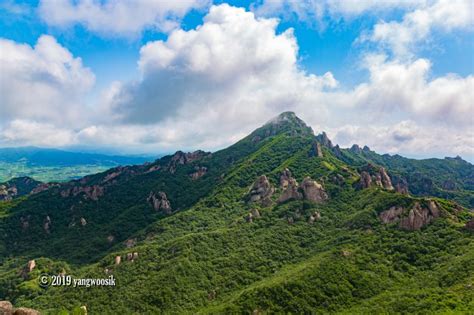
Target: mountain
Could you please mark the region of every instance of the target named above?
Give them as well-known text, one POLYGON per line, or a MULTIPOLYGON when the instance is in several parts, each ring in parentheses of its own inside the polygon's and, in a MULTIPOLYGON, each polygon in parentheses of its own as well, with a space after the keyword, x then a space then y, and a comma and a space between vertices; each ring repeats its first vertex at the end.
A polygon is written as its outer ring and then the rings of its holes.
POLYGON ((112 156, 101 154, 74 152, 60 150, 31 147, 19 147, 15 148, 0 148, 0 182, 8 180, 15 177, 31 177, 41 181, 62 181, 74 179, 90 174, 102 171, 115 166, 122 165, 128 165, 141 164, 151 159, 144 157, 112 156))
POLYGON ((285 112, 233 145, 217 152, 176 153, 142 165, 114 167, 104 172, 63 183, 43 184, 29 194, 0 203, 0 298, 13 302, 15 306, 31 307, 47 313, 81 312, 85 307, 91 314, 168 313, 222 314, 237 313, 331 313, 350 314, 373 313, 468 313, 474 307, 474 271, 470 267, 474 262, 473 214, 459 198, 458 193, 471 199, 474 195, 468 176, 473 165, 459 160, 426 160, 422 162, 382 156, 375 153, 365 154, 333 145, 325 133, 315 136, 310 128, 292 112, 285 112), (70 286, 40 286, 38 282, 42 273, 71 275, 74 279, 115 277, 116 286, 77 288, 70 286), (412 172, 431 179, 435 187, 447 179, 457 184, 449 187, 454 194, 440 198, 418 190, 417 178, 408 176, 412 172))

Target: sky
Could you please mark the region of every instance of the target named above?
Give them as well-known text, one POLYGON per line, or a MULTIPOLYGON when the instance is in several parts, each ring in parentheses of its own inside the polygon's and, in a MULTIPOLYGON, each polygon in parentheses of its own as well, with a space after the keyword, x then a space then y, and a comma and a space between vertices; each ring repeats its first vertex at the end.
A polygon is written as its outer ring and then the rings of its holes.
POLYGON ((353 144, 366 145, 378 152, 417 158, 457 156, 474 162, 474 2, 470 0, 345 0, 295 1, 281 0, 231 1, 185 0, 175 1, 131 0, 50 0, 28 1, 2 0, 0 4, 0 147, 35 146, 119 154, 160 154, 183 150, 201 149, 214 151, 232 144, 283 111, 293 111, 317 132, 326 131, 333 142, 345 148, 353 144))

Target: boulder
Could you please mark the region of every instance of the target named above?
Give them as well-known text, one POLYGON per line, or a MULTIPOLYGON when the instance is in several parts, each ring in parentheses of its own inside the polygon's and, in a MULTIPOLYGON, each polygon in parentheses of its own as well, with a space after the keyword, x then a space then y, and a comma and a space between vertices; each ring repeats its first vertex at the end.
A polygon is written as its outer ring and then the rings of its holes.
POLYGON ((259 209, 251 209, 250 213, 252 214, 253 218, 260 218, 261 216, 259 211, 257 210, 259 209))
POLYGON ((301 184, 301 189, 303 192, 304 199, 309 200, 315 202, 323 202, 324 200, 328 199, 328 196, 324 189, 320 184, 310 178, 310 177, 306 177, 301 184))
POLYGON ((161 191, 156 194, 152 191, 151 191, 147 199, 147 203, 148 202, 152 205, 154 210, 164 212, 165 214, 169 214, 173 211, 172 210, 170 202, 167 198, 167 194, 161 191))
POLYGON ((282 203, 286 201, 291 199, 296 200, 302 199, 302 195, 299 191, 298 185, 297 181, 293 178, 291 178, 287 187, 280 196, 278 200, 278 203, 282 203))
POLYGON ((116 256, 114 260, 115 265, 120 265, 121 261, 121 256, 116 256))
POLYGON ((82 226, 86 226, 87 224, 87 222, 85 218, 81 217, 80 220, 80 222, 82 226))
POLYGON ((35 260, 32 260, 28 261, 26 268, 26 270, 29 274, 36 266, 36 264, 35 260))
POLYGON ((7 301, 0 301, 0 315, 12 315, 13 313, 13 306, 11 302, 7 301))
POLYGON ((20 307, 21 308, 16 308, 13 314, 16 315, 40 315, 42 314, 38 311, 30 308, 20 307))
POLYGON ((255 181, 250 190, 249 194, 249 198, 250 202, 261 202, 263 206, 267 206, 271 204, 271 197, 274 192, 274 187, 270 183, 268 179, 264 174, 255 181))

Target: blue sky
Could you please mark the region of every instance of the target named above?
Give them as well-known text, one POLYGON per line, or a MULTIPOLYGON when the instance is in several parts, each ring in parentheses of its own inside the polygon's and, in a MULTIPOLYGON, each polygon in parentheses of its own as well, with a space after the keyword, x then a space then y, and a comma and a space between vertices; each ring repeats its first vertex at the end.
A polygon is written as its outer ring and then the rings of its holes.
POLYGON ((176 150, 201 148, 213 150, 226 146, 283 110, 294 110, 317 131, 325 130, 341 145, 366 144, 383 153, 397 153, 415 157, 461 155, 472 160, 473 151, 472 108, 473 69, 473 6, 471 1, 424 1, 360 2, 327 0, 321 1, 287 2, 283 0, 250 2, 246 1, 214 2, 188 0, 177 4, 150 1, 140 5, 127 1, 121 2, 130 16, 125 16, 108 1, 78 1, 73 2, 41 1, 7 1, 0 5, 0 25, 2 76, 0 83, 5 91, 30 86, 39 97, 20 97, 7 95, 1 99, 0 146, 34 145, 129 153, 158 153, 176 150), (207 53, 225 44, 234 45, 233 51, 212 53, 203 57, 186 53, 205 46, 207 53), (235 81, 228 79, 226 58, 234 58, 236 64, 246 64, 248 74, 236 66, 235 81), (195 61, 221 66, 222 74, 211 67, 194 69, 195 61), (255 38, 239 35, 245 32, 245 22, 255 28, 255 38), (223 99, 223 95, 235 95, 241 98, 245 105, 223 99), (250 62, 248 52, 260 52, 273 50, 250 62), (186 35, 174 47, 171 38, 180 32, 186 35), (165 65, 160 58, 171 51, 174 58, 165 65), (50 60, 64 50, 71 56, 58 60, 50 60), (279 80, 288 80, 288 91, 282 91, 279 80), (47 56, 34 46, 41 41, 44 45, 47 56), (59 76, 52 86, 43 78, 59 76), (220 27, 218 31, 204 30, 206 25, 220 27), (81 63, 75 69, 68 64, 75 60, 81 63), (166 79, 179 76, 172 84, 166 79), (7 84, 7 75, 16 79, 7 84), (264 23, 276 19, 270 27, 264 23), (435 144, 441 138, 445 145, 435 144), (233 34, 233 27, 242 30, 233 34), (35 63, 46 67, 36 69, 35 63))

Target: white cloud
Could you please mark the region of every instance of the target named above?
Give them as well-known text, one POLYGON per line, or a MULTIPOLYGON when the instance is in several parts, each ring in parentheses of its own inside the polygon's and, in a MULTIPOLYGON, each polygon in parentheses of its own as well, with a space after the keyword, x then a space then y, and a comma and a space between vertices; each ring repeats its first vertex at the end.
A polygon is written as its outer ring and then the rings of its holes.
POLYGON ((86 0, 80 0, 76 1, 68 0, 64 1, 48 0, 41 0, 39 7, 39 11, 42 18, 51 26, 66 27, 76 24, 81 24, 91 31, 106 36, 135 36, 145 29, 157 29, 161 31, 169 31, 179 26, 181 20, 188 12, 194 8, 198 9, 207 7, 209 0, 185 0, 173 1, 139 0, 135 1, 129 0, 122 1, 108 0, 104 1, 86 0))
POLYGON ((470 75, 464 78, 451 74, 430 80, 430 73, 431 63, 425 59, 418 59, 411 63, 403 63, 396 61, 387 61, 384 56, 374 55, 367 58, 366 63, 370 73, 370 81, 359 85, 348 95, 352 102, 347 99, 343 99, 359 109, 365 109, 372 112, 371 116, 377 119, 387 119, 394 115, 398 118, 403 115, 415 119, 425 121, 440 125, 453 124, 461 126, 472 126, 474 122, 474 102, 474 76, 470 75))
POLYGON ((277 21, 273 19, 256 19, 253 13, 226 5, 212 6, 204 20, 204 24, 195 30, 186 31, 180 30, 173 31, 166 41, 157 41, 148 43, 141 49, 139 62, 142 78, 139 82, 133 82, 116 91, 111 108, 120 117, 122 122, 137 124, 150 124, 159 123, 174 131, 175 142, 192 137, 196 143, 209 141, 212 137, 214 144, 225 142, 238 131, 250 131, 255 125, 284 110, 312 107, 321 121, 326 113, 325 108, 314 102, 323 89, 337 87, 337 82, 330 72, 322 76, 310 75, 299 69, 297 64, 298 46, 291 28, 280 34, 276 33, 277 21))
POLYGON ((41 123, 34 121, 17 119, 10 122, 3 128, 0 127, 0 146, 27 146, 32 145, 46 147, 59 147, 74 144, 74 133, 66 127, 62 128, 49 123, 41 123))
POLYGON ((392 21, 388 22, 382 21, 375 25, 372 33, 361 37, 362 40, 368 40, 380 43, 389 48, 398 57, 403 57, 410 56, 418 43, 428 39, 430 34, 435 30, 440 30, 445 32, 449 32, 458 29, 472 29, 474 25, 474 2, 470 0, 439 0, 431 4, 424 6, 405 14, 401 22, 392 21))
POLYGON ((77 123, 78 117, 81 117, 84 110, 82 103, 83 94, 91 88, 95 80, 94 74, 87 68, 83 66, 80 58, 75 58, 68 50, 63 47, 51 36, 43 35, 38 40, 34 47, 24 44, 19 44, 13 41, 0 38, 0 123, 15 119, 25 119, 68 124, 77 123))
POLYGON ((338 143, 344 147, 349 147, 353 144, 362 144, 367 145, 373 150, 380 153, 400 154, 416 157, 443 157, 450 153, 451 156, 460 155, 473 161, 474 155, 474 130, 470 128, 464 130, 460 130, 455 127, 448 127, 438 128, 432 125, 421 125, 411 120, 405 120, 394 124, 384 125, 345 125, 329 130, 329 135, 338 143))
POLYGON ((257 17, 251 12, 225 5, 211 7, 201 26, 189 31, 178 29, 171 32, 166 40, 149 42, 141 48, 138 64, 141 79, 130 82, 115 82, 97 99, 98 104, 84 113, 83 98, 94 81, 93 75, 81 62, 49 36, 42 36, 34 48, 1 39, 1 73, 10 79, 1 83, 0 132, 0 145, 29 144, 49 146, 78 146, 125 149, 129 152, 156 152, 199 149, 214 150, 235 142, 272 117, 283 111, 293 110, 317 131, 327 130, 340 145, 367 144, 377 151, 429 156, 433 154, 473 156, 473 121, 474 77, 450 75, 434 78, 430 75, 431 63, 424 58, 409 61, 389 60, 384 55, 370 55, 363 62, 369 73, 369 80, 350 90, 338 90, 338 82, 330 72, 319 76, 305 72, 298 64, 298 43, 291 29, 277 33, 278 20, 257 17))

